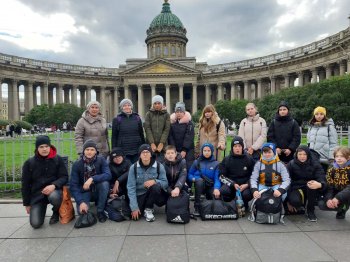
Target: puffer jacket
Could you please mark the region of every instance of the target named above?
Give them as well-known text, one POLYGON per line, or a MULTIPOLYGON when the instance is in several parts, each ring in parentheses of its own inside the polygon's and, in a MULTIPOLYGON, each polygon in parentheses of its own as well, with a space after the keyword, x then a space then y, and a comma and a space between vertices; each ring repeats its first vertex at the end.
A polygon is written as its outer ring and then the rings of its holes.
POLYGON ((178 121, 177 120, 174 112, 170 117, 171 125, 169 136, 169 143, 170 145, 174 145, 176 148, 177 152, 179 152, 183 151, 188 152, 194 149, 194 128, 193 124, 191 120, 191 116, 189 112, 185 112, 185 114, 183 118, 178 121))
POLYGON ((75 138, 76 150, 78 154, 82 154, 83 149, 83 145, 86 140, 92 139, 97 145, 97 149, 99 153, 105 157, 107 157, 109 153, 108 132, 106 120, 103 118, 102 114, 98 114, 96 117, 92 117, 87 110, 82 114, 82 116, 77 123, 75 130, 75 138))
POLYGON ((260 149, 263 143, 265 142, 267 134, 267 128, 266 121, 257 114, 253 117, 249 117, 249 116, 243 119, 240 124, 239 131, 239 136, 242 137, 244 142, 245 148, 249 148, 251 147, 255 150, 256 150, 260 149))
POLYGON ((149 144, 150 144, 154 143, 157 147, 159 143, 163 143, 164 147, 164 149, 167 144, 167 142, 170 129, 170 116, 168 112, 167 112, 165 108, 159 111, 156 110, 152 107, 146 114, 145 118, 144 127, 146 134, 146 138, 149 144))
POLYGON ((328 119, 326 123, 322 125, 315 124, 310 127, 307 134, 307 142, 310 148, 313 149, 319 153, 321 162, 327 161, 334 158, 333 154, 334 150, 337 145, 337 132, 334 123, 332 119, 328 119))
POLYGON ((186 182, 187 174, 186 161, 182 158, 180 154, 178 153, 174 162, 169 161, 165 159, 163 164, 165 169, 169 187, 168 188, 168 193, 171 193, 171 189, 172 190, 176 187, 177 187, 181 190, 185 184, 186 182))

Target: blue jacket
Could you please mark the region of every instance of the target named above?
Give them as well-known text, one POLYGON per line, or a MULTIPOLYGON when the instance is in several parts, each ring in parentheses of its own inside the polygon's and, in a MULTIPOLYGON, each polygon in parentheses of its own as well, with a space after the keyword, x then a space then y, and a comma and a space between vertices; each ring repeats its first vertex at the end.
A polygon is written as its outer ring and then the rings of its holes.
POLYGON ((144 182, 151 180, 155 180, 155 182, 160 184, 161 188, 165 191, 167 191, 168 183, 164 166, 159 162, 159 177, 157 171, 157 164, 156 160, 146 171, 140 164, 138 160, 137 162, 132 165, 129 170, 128 178, 127 183, 127 190, 130 201, 130 207, 132 211, 139 209, 137 200, 137 196, 145 194, 147 190, 144 186, 144 182), (137 165, 137 179, 135 176, 134 169, 134 165, 137 165))
MULTIPOLYGON (((82 158, 76 161, 75 161, 72 167, 71 173, 70 184, 70 191, 76 202, 79 206, 83 202, 83 198, 82 196, 84 192, 86 192, 83 188, 84 182, 85 184, 84 177, 84 162, 82 158)), ((92 177, 94 184, 96 184, 105 181, 110 181, 112 177, 111 173, 106 160, 101 156, 97 156, 97 157, 94 163, 96 170, 96 174, 92 177)))

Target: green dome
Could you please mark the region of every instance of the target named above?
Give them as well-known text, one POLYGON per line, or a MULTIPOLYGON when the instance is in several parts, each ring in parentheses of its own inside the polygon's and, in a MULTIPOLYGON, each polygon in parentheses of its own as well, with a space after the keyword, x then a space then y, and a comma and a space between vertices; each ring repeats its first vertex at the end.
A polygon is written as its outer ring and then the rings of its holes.
POLYGON ((163 3, 163 7, 162 10, 160 14, 154 18, 150 25, 149 30, 150 30, 154 29, 158 27, 162 28, 167 27, 175 27, 179 29, 185 29, 182 23, 178 17, 172 13, 170 9, 170 5, 167 0, 163 3))

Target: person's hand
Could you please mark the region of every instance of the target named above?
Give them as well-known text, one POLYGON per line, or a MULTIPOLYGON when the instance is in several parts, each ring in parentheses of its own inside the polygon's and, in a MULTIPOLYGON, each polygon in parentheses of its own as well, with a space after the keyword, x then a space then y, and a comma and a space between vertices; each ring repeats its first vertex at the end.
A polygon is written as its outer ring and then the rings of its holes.
POLYGON ((235 190, 239 190, 240 188, 240 186, 239 185, 235 183, 234 186, 235 190))
POLYGON ((287 203, 288 211, 291 213, 296 213, 297 211, 297 209, 288 202, 287 203))
POLYGON ((248 153, 248 154, 252 155, 254 153, 254 149, 251 147, 249 147, 247 151, 248 153))
POLYGON ((156 184, 156 181, 152 179, 153 180, 149 180, 145 182, 144 183, 144 187, 148 189, 149 188, 155 184, 156 184))
POLYGON ((256 199, 260 198, 261 196, 261 195, 259 191, 256 191, 253 193, 253 197, 256 199))
POLYGON ((215 198, 218 199, 220 196, 220 191, 218 189, 214 189, 213 193, 215 198))
POLYGON ((139 219, 139 217, 141 214, 140 210, 138 209, 136 210, 135 210, 131 212, 131 216, 132 220, 136 220, 135 221, 139 219))
POLYGON ((276 197, 277 197, 281 196, 281 192, 278 190, 274 190, 273 196, 276 197))
POLYGON ((311 180, 307 182, 307 184, 308 188, 313 189, 318 189, 322 187, 322 184, 314 180, 311 180))
POLYGON ((221 150, 225 150, 225 145, 223 144, 219 144, 217 148, 217 149, 221 150))
POLYGON ((45 187, 41 192, 42 193, 45 195, 47 195, 47 196, 51 194, 55 189, 56 188, 55 185, 49 185, 45 187))
POLYGON ((329 159, 328 161, 329 165, 331 165, 332 166, 334 162, 334 159, 329 159))
POLYGON ((88 209, 88 207, 86 203, 84 202, 82 202, 79 206, 79 210, 80 214, 82 214, 87 213, 88 209))
POLYGON ((334 198, 331 200, 335 208, 338 208, 339 202, 339 200, 335 198, 334 198))
POLYGON ((332 209, 336 208, 332 200, 331 199, 326 202, 328 208, 332 209))
POLYGON ((276 148, 276 151, 278 155, 280 155, 282 151, 280 148, 276 148))
POLYGON ((164 144, 163 143, 159 143, 157 149, 158 152, 161 152, 163 150, 164 144))
POLYGON ((243 184, 239 186, 240 191, 242 192, 250 186, 247 184, 243 184))
POLYGON ((93 180, 94 179, 90 178, 84 183, 83 188, 85 191, 89 190, 90 187, 93 181, 93 180))
POLYGON ((174 197, 178 197, 180 192, 180 189, 177 187, 175 187, 175 189, 171 191, 171 196, 174 197))
POLYGON ((153 143, 152 142, 151 147, 151 148, 154 153, 157 149, 156 145, 153 143))
POLYGON ((284 149, 284 151, 283 151, 286 156, 289 156, 291 154, 291 150, 289 149, 284 149))
POLYGON ((26 212, 27 214, 31 214, 30 213, 31 206, 25 206, 26 212))
POLYGON ((119 192, 119 182, 120 181, 116 180, 112 190, 113 195, 114 194, 118 194, 119 192))
POLYGON ((111 193, 109 196, 110 199, 114 199, 118 197, 118 194, 111 193))
POLYGON ((185 159, 187 153, 185 152, 187 151, 181 151, 181 153, 180 154, 183 159, 185 159))

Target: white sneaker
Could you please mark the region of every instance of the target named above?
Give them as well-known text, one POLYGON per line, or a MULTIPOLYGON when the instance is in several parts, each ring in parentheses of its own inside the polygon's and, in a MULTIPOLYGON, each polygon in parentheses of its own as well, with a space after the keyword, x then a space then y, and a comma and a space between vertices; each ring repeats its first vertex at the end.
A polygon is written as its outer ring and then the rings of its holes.
POLYGON ((144 212, 144 217, 145 217, 147 222, 151 222, 155 221, 155 217, 153 213, 155 211, 152 209, 146 208, 144 212))

